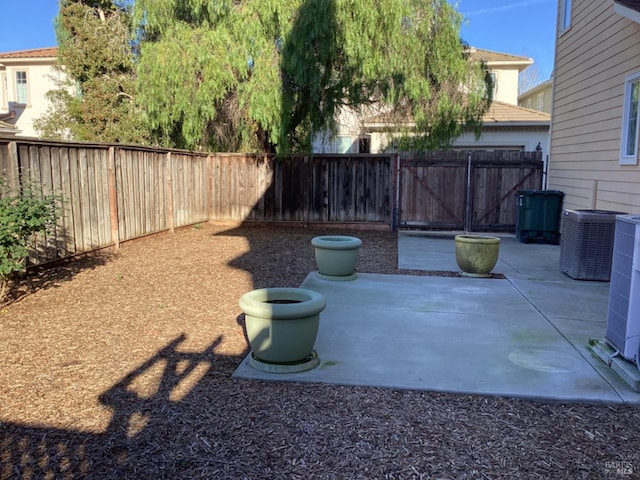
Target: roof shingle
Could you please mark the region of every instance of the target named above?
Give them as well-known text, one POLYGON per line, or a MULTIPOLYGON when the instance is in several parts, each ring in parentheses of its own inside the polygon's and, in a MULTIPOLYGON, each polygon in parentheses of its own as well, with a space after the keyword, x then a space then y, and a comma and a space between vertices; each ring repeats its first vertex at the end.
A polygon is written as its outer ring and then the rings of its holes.
POLYGON ((497 101, 493 101, 488 111, 483 115, 483 124, 489 124, 497 122, 521 122, 525 123, 534 122, 550 122, 550 115, 547 113, 534 110, 497 101))

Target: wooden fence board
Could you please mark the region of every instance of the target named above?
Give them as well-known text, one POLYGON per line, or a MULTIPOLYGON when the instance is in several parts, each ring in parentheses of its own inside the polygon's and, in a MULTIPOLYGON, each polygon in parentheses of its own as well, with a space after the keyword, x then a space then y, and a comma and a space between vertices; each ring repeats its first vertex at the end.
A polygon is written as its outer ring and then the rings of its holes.
POLYGON ((85 251, 82 241, 83 235, 83 231, 81 204, 81 195, 79 179, 78 152, 78 148, 69 148, 69 176, 70 178, 68 191, 69 195, 64 200, 70 204, 73 219, 73 253, 79 253, 85 251))
MULTIPOLYGON (((57 146, 50 149, 51 172, 52 178, 52 191, 55 196, 62 199, 62 177, 63 171, 60 167, 60 150, 57 146)), ((65 217, 62 213, 56 222, 54 238, 54 253, 52 258, 55 258, 66 255, 66 249, 65 240, 66 236, 65 217)), ((62 204, 58 205, 62 210, 62 204)))

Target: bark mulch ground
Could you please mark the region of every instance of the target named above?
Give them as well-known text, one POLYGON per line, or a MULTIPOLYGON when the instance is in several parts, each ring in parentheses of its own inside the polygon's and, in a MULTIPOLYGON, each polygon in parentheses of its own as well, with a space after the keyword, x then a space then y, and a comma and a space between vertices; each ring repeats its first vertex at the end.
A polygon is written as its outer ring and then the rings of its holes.
MULTIPOLYGON (((545 403, 504 398, 387 389, 236 380, 229 377, 247 352, 238 300, 241 294, 257 287, 298 286, 315 265, 310 239, 333 231, 307 228, 227 227, 207 224, 141 240, 25 277, 10 293, 11 303, 0 308, 0 478, 219 479, 306 479, 383 478, 502 479, 506 478, 565 479, 639 478, 640 474, 640 409, 634 406, 545 403)), ((392 232, 339 231, 362 238, 358 271, 398 274, 397 264, 397 238, 392 232)))

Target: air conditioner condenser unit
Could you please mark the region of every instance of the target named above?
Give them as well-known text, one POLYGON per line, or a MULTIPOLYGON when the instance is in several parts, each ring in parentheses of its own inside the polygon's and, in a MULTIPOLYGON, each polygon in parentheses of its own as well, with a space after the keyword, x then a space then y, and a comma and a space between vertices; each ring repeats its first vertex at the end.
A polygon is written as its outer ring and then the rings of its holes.
POLYGON ((608 310, 606 332, 605 339, 626 359, 632 361, 640 367, 640 215, 617 215, 616 219, 608 310))

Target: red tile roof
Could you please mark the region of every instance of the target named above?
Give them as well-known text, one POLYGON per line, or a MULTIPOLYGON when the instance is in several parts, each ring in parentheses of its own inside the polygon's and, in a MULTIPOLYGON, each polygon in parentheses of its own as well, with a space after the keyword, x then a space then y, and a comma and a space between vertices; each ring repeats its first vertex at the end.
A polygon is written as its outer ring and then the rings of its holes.
POLYGON ((47 47, 45 48, 24 50, 8 52, 0 53, 0 59, 11 59, 34 58, 40 58, 57 57, 58 53, 58 47, 47 47))

